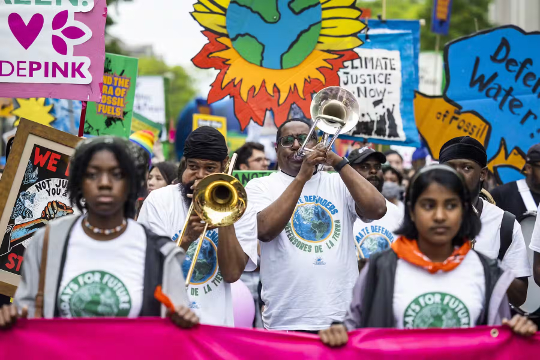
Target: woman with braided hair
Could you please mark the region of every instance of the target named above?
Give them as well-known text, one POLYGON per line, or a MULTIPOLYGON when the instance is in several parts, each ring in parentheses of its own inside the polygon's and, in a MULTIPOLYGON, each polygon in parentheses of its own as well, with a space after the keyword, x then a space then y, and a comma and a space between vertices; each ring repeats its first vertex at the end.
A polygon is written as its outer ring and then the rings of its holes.
POLYGON ((71 160, 68 188, 72 205, 80 210, 81 216, 66 216, 52 222, 33 237, 26 251, 22 269, 20 284, 14 297, 14 305, 5 307, 0 312, 0 327, 10 327, 19 316, 54 318, 99 317, 109 317, 170 316, 175 323, 182 327, 191 327, 198 323, 198 317, 188 309, 181 266, 185 253, 167 238, 156 235, 133 220, 137 196, 145 183, 146 161, 129 141, 117 137, 107 136, 84 140, 77 147, 71 160), (153 295, 159 285, 170 298, 166 309, 153 295))

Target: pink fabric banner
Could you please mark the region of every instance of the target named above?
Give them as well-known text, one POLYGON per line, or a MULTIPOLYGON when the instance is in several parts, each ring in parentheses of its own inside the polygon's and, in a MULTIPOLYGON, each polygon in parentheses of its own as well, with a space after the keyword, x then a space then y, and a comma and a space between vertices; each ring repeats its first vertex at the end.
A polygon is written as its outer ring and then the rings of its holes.
POLYGON ((530 339, 514 335, 505 327, 480 327, 468 329, 444 330, 405 330, 365 329, 352 332, 348 343, 344 348, 332 349, 324 346, 316 335, 218 327, 201 325, 194 329, 186 330, 179 329, 167 319, 147 318, 137 319, 22 320, 12 329, 0 332, 0 358, 5 359, 135 359, 301 359, 380 359, 392 357, 417 360, 430 358, 439 359, 509 359, 534 358, 540 354, 540 332, 530 339), (492 329, 497 329, 497 335, 492 335, 492 329))

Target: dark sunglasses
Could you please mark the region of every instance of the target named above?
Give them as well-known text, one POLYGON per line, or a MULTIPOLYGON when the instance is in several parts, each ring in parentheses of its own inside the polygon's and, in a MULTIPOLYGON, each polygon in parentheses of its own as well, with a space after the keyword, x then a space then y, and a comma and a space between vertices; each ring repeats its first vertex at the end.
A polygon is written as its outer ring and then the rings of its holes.
MULTIPOLYGON (((308 134, 300 134, 296 136, 292 135, 286 136, 284 136, 278 139, 278 143, 283 147, 288 148, 293 146, 294 144, 295 139, 298 140, 299 144, 302 145, 307 138, 308 134)), ((316 137, 312 137, 313 140, 316 137)))

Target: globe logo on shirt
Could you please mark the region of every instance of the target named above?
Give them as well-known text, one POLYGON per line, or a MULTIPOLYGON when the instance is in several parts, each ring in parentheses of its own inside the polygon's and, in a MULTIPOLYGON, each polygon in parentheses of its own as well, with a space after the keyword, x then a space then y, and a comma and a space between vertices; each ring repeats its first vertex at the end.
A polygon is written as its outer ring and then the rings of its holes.
POLYGON ((356 235, 356 240, 359 244, 361 251, 360 257, 367 259, 370 255, 375 253, 380 252, 390 247, 391 241, 387 237, 382 234, 378 233, 369 234, 362 238, 360 235, 356 235))
POLYGON ((292 228, 296 235, 302 239, 309 242, 321 242, 327 239, 333 231, 333 220, 330 212, 319 204, 307 203, 308 204, 298 205, 292 217, 292 228))
POLYGON ((406 307, 403 318, 403 328, 408 329, 439 328, 467 328, 471 326, 471 321, 469 311, 465 304, 461 300, 454 296, 446 293, 438 292, 428 292, 417 297, 406 307))
MULTIPOLYGON (((191 278, 190 285, 198 285, 203 284, 212 279, 216 273, 218 268, 217 255, 217 247, 211 239, 207 236, 206 236, 201 247, 193 273, 191 278)), ((185 259, 182 266, 184 277, 187 277, 197 248, 198 240, 189 246, 185 259)), ((215 236, 217 237, 217 232, 215 236)))

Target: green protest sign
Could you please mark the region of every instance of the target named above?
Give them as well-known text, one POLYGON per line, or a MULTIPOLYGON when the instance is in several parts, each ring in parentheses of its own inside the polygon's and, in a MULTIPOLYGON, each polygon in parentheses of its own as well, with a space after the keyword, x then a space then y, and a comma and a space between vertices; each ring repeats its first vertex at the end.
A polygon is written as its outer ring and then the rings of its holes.
POLYGON ((277 171, 243 171, 239 170, 237 171, 233 171, 233 176, 240 181, 240 183, 244 186, 246 186, 249 181, 255 178, 263 177, 268 176, 277 171))
POLYGON ((107 135, 113 135, 128 138, 131 133, 131 125, 138 67, 138 59, 114 54, 106 53, 102 90, 102 97, 100 102, 88 102, 84 130, 84 135, 94 136, 107 135))

